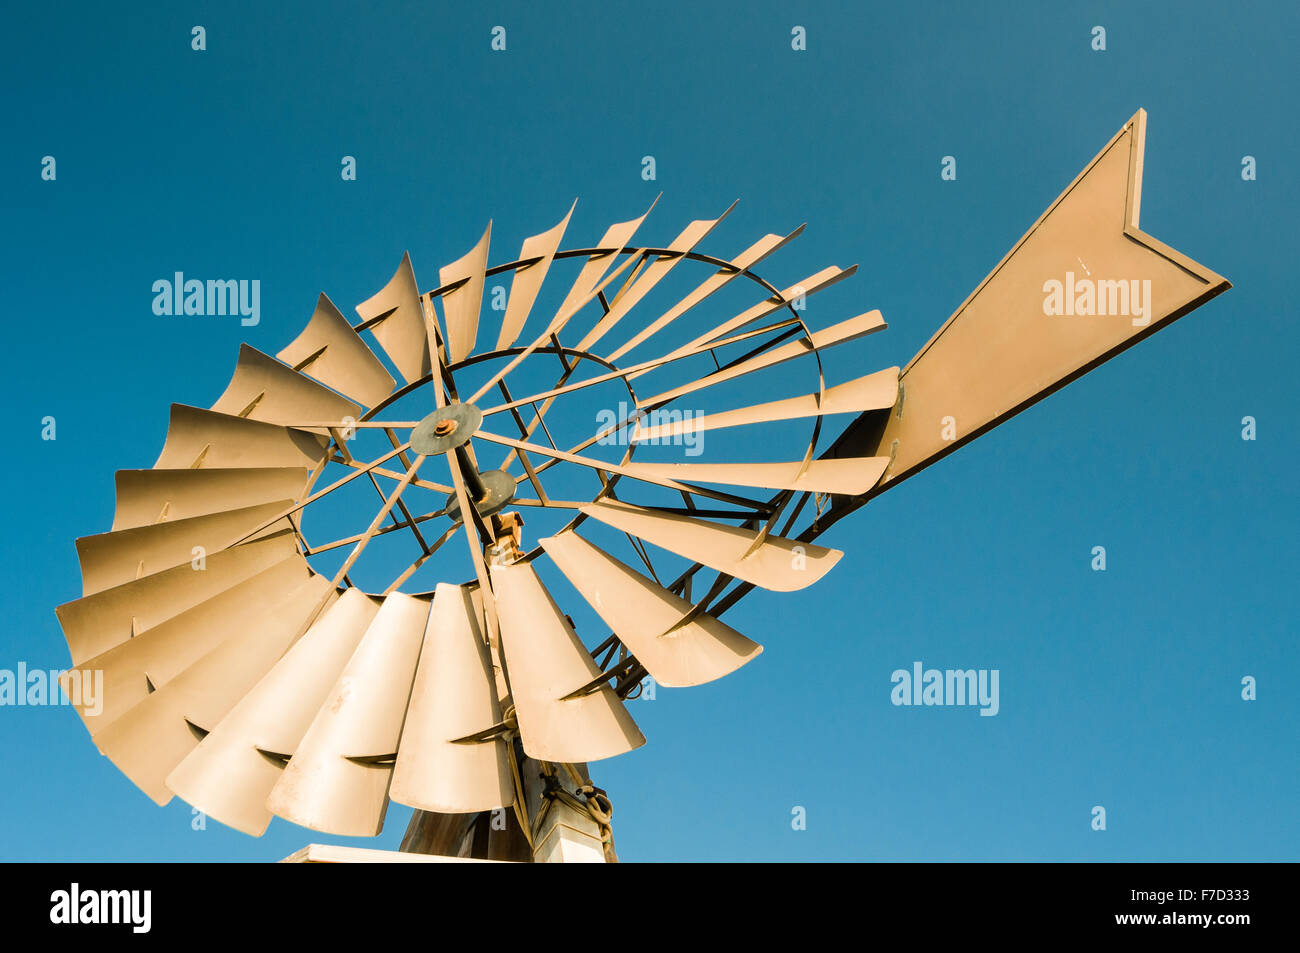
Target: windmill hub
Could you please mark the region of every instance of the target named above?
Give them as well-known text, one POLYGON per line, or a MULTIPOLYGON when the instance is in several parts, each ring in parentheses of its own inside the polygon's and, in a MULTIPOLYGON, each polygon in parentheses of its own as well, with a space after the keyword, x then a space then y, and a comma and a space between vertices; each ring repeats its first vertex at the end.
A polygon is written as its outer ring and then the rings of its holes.
POLYGON ((414 451, 426 456, 444 454, 464 446, 482 422, 482 412, 473 404, 454 401, 436 410, 423 419, 412 431, 410 443, 414 451))
MULTIPOLYGON (((516 486, 514 478, 509 472, 502 470, 492 470, 477 474, 471 467, 461 469, 466 479, 466 490, 478 514, 485 517, 498 512, 512 501, 516 486)), ((446 513, 455 523, 461 519, 457 498, 454 493, 447 498, 446 513)))

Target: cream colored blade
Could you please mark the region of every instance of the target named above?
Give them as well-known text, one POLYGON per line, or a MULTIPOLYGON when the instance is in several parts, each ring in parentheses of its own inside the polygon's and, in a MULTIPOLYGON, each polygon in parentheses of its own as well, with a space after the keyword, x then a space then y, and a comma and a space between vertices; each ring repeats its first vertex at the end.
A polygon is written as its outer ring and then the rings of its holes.
POLYGON ((826 494, 860 495, 875 486, 890 461, 888 457, 813 459, 805 470, 803 461, 784 463, 745 463, 711 464, 704 463, 660 464, 628 463, 622 469, 629 476, 686 483, 721 484, 771 489, 785 489, 826 494))
POLYGON ((313 468, 325 457, 327 440, 309 432, 173 403, 166 442, 154 468, 293 467, 313 468))
POLYGON ((392 278, 382 290, 356 307, 357 312, 364 322, 375 321, 369 328, 408 384, 417 381, 429 374, 431 370, 425 316, 409 255, 406 253, 392 278))
POLYGON ((518 258, 522 261, 536 258, 535 263, 519 267, 514 272, 506 311, 496 346, 496 350, 503 350, 514 345, 539 292, 576 205, 576 200, 561 222, 547 232, 525 239, 518 258))
POLYGON ((469 356, 473 351, 476 342, 490 241, 491 227, 490 222, 476 246, 462 258, 440 269, 440 286, 457 285, 441 295, 447 336, 446 343, 448 363, 455 363, 469 356))
POLYGON ((391 394, 396 383, 382 364, 326 295, 321 293, 315 311, 306 327, 292 343, 276 355, 279 360, 369 408, 378 404, 391 394))
POLYGON ((282 602, 265 612, 261 623, 237 632, 94 736, 95 745, 134 783, 159 804, 166 804, 173 794, 165 785, 166 776, 184 759, 287 650, 323 596, 332 598, 328 578, 316 575, 282 602))
POLYGON ((257 837, 264 833, 273 815, 266 807, 267 798, 283 773, 285 761, 294 754, 377 613, 380 603, 356 589, 348 589, 331 605, 277 663, 166 778, 166 786, 187 802, 223 824, 257 837))
POLYGON ((340 836, 374 836, 382 829, 393 765, 430 609, 428 602, 398 593, 387 596, 358 647, 265 803, 272 813, 300 825, 340 836))
POLYGON ((241 344, 238 361, 233 377, 226 390, 211 409, 221 413, 270 423, 289 424, 307 421, 335 421, 359 416, 361 409, 359 405, 308 378, 301 373, 246 344, 241 344))
POLYGON ((288 531, 207 556, 202 570, 194 563, 188 563, 63 604, 56 611, 67 640, 73 664, 77 665, 239 583, 298 552, 294 535, 288 531))
POLYGON ((879 311, 872 311, 811 334, 811 344, 806 338, 800 338, 691 382, 652 397, 638 400, 638 407, 655 406, 702 389, 810 354, 817 350, 849 342, 887 327, 879 311))
POLYGON ((258 626, 270 607, 313 576, 304 558, 296 554, 86 661, 65 673, 61 679, 72 698, 71 686, 79 682, 83 687, 102 677, 98 697, 85 699, 75 705, 89 730, 94 735, 149 696, 154 689, 165 684, 232 635, 258 626))
POLYGON ((479 625, 479 613, 467 587, 439 584, 435 593, 395 765, 390 794, 391 800, 425 810, 446 813, 468 813, 509 806, 515 800, 506 742, 500 737, 457 743, 461 739, 488 730, 502 721, 486 639, 479 625))
POLYGON ((706 414, 645 426, 638 422, 630 438, 633 443, 660 441, 677 435, 738 426, 766 423, 781 420, 823 416, 839 413, 855 413, 893 407, 898 391, 898 368, 894 367, 826 389, 821 395, 815 393, 712 414, 706 414))
POLYGON ((112 530, 117 531, 150 525, 167 520, 180 520, 248 507, 264 502, 286 499, 299 499, 304 491, 310 471, 305 468, 224 468, 198 469, 121 470, 116 473, 116 509, 112 530))
POLYGON ((684 625, 679 624, 693 609, 693 605, 599 549, 570 530, 539 541, 556 565, 659 684, 669 687, 686 687, 705 683, 727 675, 761 653, 762 647, 708 614, 700 614, 684 625))
MULTIPOLYGON (((666 357, 675 357, 700 348, 730 333, 783 309, 800 298, 804 298, 833 285, 855 273, 857 265, 846 269, 830 266, 798 283, 783 290, 776 296, 763 301, 717 326, 704 334, 670 352, 666 357)), ((636 378, 649 371, 642 371, 630 376, 636 378)))
POLYGON ((601 501, 581 508, 582 513, 659 547, 765 589, 777 591, 795 591, 812 585, 834 566, 843 554, 839 551, 769 535, 754 549, 758 536, 757 531, 713 523, 687 516, 647 509, 616 501, 601 501))
MULTIPOLYGON (((291 505, 292 501, 287 499, 213 514, 84 537, 76 541, 83 579, 83 595, 88 595, 192 561, 202 555, 220 549, 291 505)), ((287 518, 265 530, 264 535, 291 529, 287 518)))
POLYGON ((609 254, 589 257, 558 310, 554 324, 564 322, 585 303, 606 273, 620 259, 620 254, 653 208, 653 201, 647 212, 637 219, 612 225, 603 236, 597 247, 613 249, 609 254))
POLYGON ((489 570, 501 628, 501 642, 525 752, 532 758, 555 762, 578 763, 593 761, 624 753, 644 744, 645 738, 610 686, 604 683, 590 693, 566 700, 566 696, 595 679, 601 672, 528 563, 492 566, 489 570))
POLYGON ((614 362, 719 290, 746 270, 763 260, 795 238, 803 231, 803 225, 785 237, 769 233, 730 262, 731 267, 721 269, 707 279, 688 295, 624 344, 609 354, 605 360, 614 362))
POLYGON ((735 206, 734 203, 716 219, 692 221, 674 240, 667 249, 675 254, 657 257, 633 280, 632 284, 617 296, 610 309, 577 345, 577 350, 588 351, 606 334, 670 272, 716 225, 726 217, 735 206))

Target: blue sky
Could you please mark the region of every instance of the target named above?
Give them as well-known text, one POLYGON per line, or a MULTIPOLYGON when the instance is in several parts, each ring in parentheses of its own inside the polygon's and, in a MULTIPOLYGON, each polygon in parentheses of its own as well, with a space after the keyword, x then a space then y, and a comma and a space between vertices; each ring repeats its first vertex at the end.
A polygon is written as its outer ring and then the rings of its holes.
MULTIPOLYGON (((1036 4, 754 4, 655 9, 639 4, 497 4, 488 9, 421 3, 30 5, 7 12, 0 59, 5 145, 0 151, 0 239, 7 335, 0 366, 11 423, 4 493, 8 542, 0 551, 6 594, 0 668, 65 668, 69 659, 53 608, 81 594, 73 539, 110 528, 115 469, 150 466, 161 447, 171 401, 209 406, 226 386, 241 341, 273 354, 296 335, 322 289, 350 316, 409 249, 424 289, 492 223, 494 264, 580 201, 564 245, 594 244, 607 224, 635 217, 664 193, 638 239, 666 245, 687 222, 741 203, 703 248, 726 258, 768 231, 808 230, 760 271, 782 287, 828 264, 860 264, 857 276, 809 302, 808 321, 821 326, 879 307, 891 328, 827 357, 834 381, 906 361, 1138 107, 1149 111, 1142 228, 1233 281, 1234 289, 854 514, 821 540, 847 553, 827 579, 802 593, 752 593, 726 619, 767 648, 759 660, 718 683, 630 703, 650 743, 592 771, 614 802, 617 847, 626 860, 1140 860, 1297 859, 1296 502, 1294 262, 1297 14, 1290 5, 1036 4), (890 673, 913 663, 1000 670, 1001 712, 891 706, 890 673), (174 274, 260 279, 262 322, 154 316, 151 284, 174 274), (957 157, 958 180, 940 181, 942 156, 957 157), (1107 572, 1089 570, 1093 546, 1107 547, 1107 572), (339 178, 341 156, 357 157, 357 181, 339 178), (1107 808, 1107 831, 1089 828, 1094 804, 1107 808), (492 26, 506 27, 507 51, 490 50, 492 26), (1239 698, 1244 675, 1258 679, 1258 700, 1239 698), (207 28, 207 51, 190 49, 193 25, 207 28), (1106 27, 1107 51, 1090 49, 1093 25, 1106 27), (1257 157, 1258 180, 1241 180, 1244 155, 1257 157), (807 51, 790 49, 793 26, 807 28, 807 51), (1240 439, 1245 415, 1257 418, 1258 440, 1240 439), (57 418, 57 440, 41 440, 43 417, 57 418), (641 179, 644 155, 655 156, 657 181, 641 179), (45 155, 57 159, 57 180, 40 178, 45 155), (791 829, 794 807, 806 808, 807 830, 791 829)), ((210 824, 195 832, 188 805, 155 806, 97 753, 71 708, 0 708, 0 858, 262 860, 329 838, 277 821, 260 841, 210 824)), ((407 811, 394 805, 377 846, 396 846, 407 811)))

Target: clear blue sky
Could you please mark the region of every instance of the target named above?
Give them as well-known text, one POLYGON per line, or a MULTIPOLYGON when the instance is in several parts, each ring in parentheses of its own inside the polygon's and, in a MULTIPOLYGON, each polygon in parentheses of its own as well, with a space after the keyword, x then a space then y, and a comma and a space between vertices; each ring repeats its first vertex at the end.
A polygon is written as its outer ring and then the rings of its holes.
MULTIPOLYGON (((705 249, 729 256, 764 233, 810 223, 805 235, 764 270, 780 286, 829 263, 861 265, 858 276, 813 301, 809 320, 824 325, 878 306, 892 326, 830 359, 837 380, 906 361, 1138 106, 1149 112, 1142 228, 1232 280, 1233 290, 853 515, 823 538, 847 553, 823 583, 797 594, 752 593, 726 619, 767 647, 759 660, 724 681, 631 704, 650 743, 592 771, 614 800, 616 844, 625 859, 1209 860, 1298 858, 1296 546, 1296 158, 1296 10, 1291 4, 688 4, 455 5, 326 3, 14 5, 0 37, 0 208, 6 342, 0 353, 8 426, 0 668, 67 666, 54 606, 81 594, 73 539, 110 528, 115 469, 150 466, 161 447, 170 401, 209 406, 225 386, 241 340, 272 353, 293 338, 323 289, 350 315, 409 247, 424 288, 494 220, 494 263, 580 202, 565 245, 594 243, 608 223, 635 217, 663 190, 644 239, 666 244, 685 223, 742 202, 705 249), (262 280, 262 324, 153 316, 151 283, 172 273, 262 280), (892 707, 890 673, 912 664, 1000 669, 1001 713, 989 719, 967 709, 892 707), (940 181, 942 156, 958 158, 958 181, 940 181), (357 181, 340 180, 340 156, 357 157, 357 181), (1089 570, 1094 545, 1107 547, 1108 571, 1089 570), (790 50, 792 26, 807 27, 807 52, 790 50), (1240 700, 1242 676, 1258 679, 1258 701, 1240 700), (1092 806, 1106 806, 1108 831, 1090 830, 1092 806), (193 25, 207 27, 207 52, 190 50, 193 25), (1242 156, 1257 157, 1258 181, 1241 180, 1242 156), (641 180, 642 156, 656 156, 658 181, 641 180), (488 48, 496 24, 507 27, 507 51, 488 48), (1090 49, 1092 26, 1107 28, 1107 51, 1090 49), (1258 440, 1240 439, 1244 415, 1258 419, 1258 440), (792 807, 807 808, 807 831, 791 830, 792 807), (44 416, 57 417, 57 441, 40 439, 44 416), (40 178, 44 155, 57 158, 57 180, 40 178)), ((70 708, 0 708, 0 857, 7 859, 278 859, 310 841, 340 841, 277 821, 260 841, 210 823, 197 833, 181 801, 160 810, 101 757, 70 708)), ((396 846, 407 812, 395 805, 378 846, 396 846)))

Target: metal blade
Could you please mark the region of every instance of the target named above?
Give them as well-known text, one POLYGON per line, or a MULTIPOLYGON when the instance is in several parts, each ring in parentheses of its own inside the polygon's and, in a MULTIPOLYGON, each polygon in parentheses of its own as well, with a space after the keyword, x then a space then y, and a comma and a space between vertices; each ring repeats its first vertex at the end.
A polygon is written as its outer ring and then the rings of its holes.
POLYGON ((446 343, 448 363, 455 363, 472 354, 476 342, 490 241, 491 227, 490 222, 476 246, 462 258, 440 270, 440 285, 445 286, 458 282, 457 286, 441 295, 445 324, 447 331, 446 343))
POLYGON ((383 289, 356 307, 357 312, 364 322, 372 322, 370 329, 388 356, 408 383, 416 382, 429 374, 431 369, 424 311, 409 256, 406 252, 394 275, 383 289))
POLYGON ((894 405, 898 389, 898 368, 894 367, 826 389, 821 395, 815 393, 712 414, 701 414, 691 418, 644 426, 639 421, 630 438, 634 442, 653 442, 683 434, 784 420, 890 408, 894 405))
POLYGON ((279 360, 369 408, 378 404, 391 394, 396 383, 382 364, 326 295, 322 293, 312 317, 305 328, 293 342, 276 355, 279 360))
POLYGON ((499 351, 513 346, 524 325, 576 206, 576 200, 561 222, 546 232, 526 239, 521 248, 519 260, 538 259, 532 264, 522 266, 514 272, 506 311, 496 347, 499 351))
POLYGON ((630 286, 620 293, 609 310, 577 345, 577 350, 588 351, 606 334, 670 272, 714 227, 726 217, 735 206, 735 202, 715 220, 698 220, 690 223, 668 247, 675 254, 657 257, 637 276, 630 286))
POLYGON ((803 225, 785 237, 770 233, 733 259, 729 268, 723 268, 707 279, 670 309, 607 356, 606 360, 614 362, 719 290, 750 267, 762 261, 801 233, 803 225))
POLYGON ((100 698, 86 699, 75 706, 92 735, 99 732, 216 647, 236 633, 258 627, 267 609, 313 576, 304 558, 296 554, 70 669, 61 680, 68 682, 67 693, 75 679, 84 685, 87 679, 102 677, 100 698))
POLYGON ((162 453, 154 465, 155 469, 179 468, 226 467, 314 467, 324 459, 328 440, 310 432, 252 420, 179 404, 173 404, 167 437, 162 453))
MULTIPOLYGON (((673 357, 695 350, 728 334, 783 309, 801 297, 806 298, 817 292, 833 285, 855 273, 857 265, 843 270, 835 266, 830 266, 779 292, 777 296, 768 298, 672 351, 666 357, 673 357)), ((632 376, 637 377, 649 371, 644 371, 632 376)))
POLYGON ((204 570, 185 564, 57 606, 56 611, 67 640, 73 664, 77 665, 239 583, 298 552, 293 533, 283 532, 271 537, 251 542, 207 557, 204 570))
MULTIPOLYGON (((76 540, 83 579, 83 595, 88 595, 187 563, 196 558, 196 548, 203 553, 214 552, 293 504, 286 499, 223 512, 83 537, 76 540)), ((267 535, 293 528, 286 519, 267 528, 262 534, 267 535)))
POLYGON ((582 513, 659 547, 765 589, 777 591, 795 591, 814 584, 833 567, 843 554, 839 551, 769 535, 754 549, 758 531, 713 523, 686 516, 647 509, 616 501, 601 501, 581 508, 582 513))
POLYGON ((659 684, 669 687, 684 687, 707 683, 730 673, 762 653, 762 647, 709 615, 701 613, 684 625, 678 625, 695 607, 569 530, 556 536, 538 541, 562 572, 659 684))
POLYGON ((398 593, 387 596, 363 638, 265 802, 272 813, 300 825, 338 835, 373 836, 381 831, 387 806, 387 794, 398 744, 430 609, 429 602, 398 593))
POLYGON ((265 831, 273 816, 266 806, 267 798, 283 773, 286 760, 294 754, 379 610, 379 602, 355 589, 346 590, 181 763, 166 777, 166 786, 186 801, 221 823, 257 837, 265 831))
POLYGON ((532 758, 555 762, 582 763, 622 754, 644 744, 645 739, 624 706, 607 684, 585 695, 567 700, 566 696, 600 674, 592 658, 527 563, 491 566, 491 577, 501 628, 501 642, 524 750, 532 758))
POLYGON ((606 273, 619 259, 622 251, 653 208, 654 201, 645 213, 636 219, 612 225, 603 236, 597 247, 613 249, 609 254, 589 257, 557 312, 555 323, 568 319, 586 300, 606 273))
POLYGON ((811 334, 812 341, 801 338, 757 355, 752 358, 721 369, 704 377, 652 397, 638 400, 638 407, 658 405, 699 390, 810 354, 817 350, 852 341, 887 327, 879 311, 872 311, 811 334))
POLYGON ((725 464, 687 463, 643 464, 634 462, 624 465, 623 470, 629 475, 688 483, 720 484, 843 495, 856 495, 864 493, 875 486, 889 462, 889 456, 814 460, 805 467, 803 461, 784 463, 729 463, 725 464))
POLYGON ((165 804, 173 795, 164 783, 168 774, 260 679, 292 643, 329 583, 324 577, 315 576, 286 599, 266 612, 260 624, 237 632, 92 737, 98 748, 134 783, 159 804, 165 804))
POLYGON ((467 587, 444 584, 437 585, 396 760, 390 796, 396 802, 426 810, 447 813, 469 813, 510 806, 515 797, 506 744, 500 737, 469 743, 453 743, 500 723, 502 719, 486 638, 480 627, 480 614, 467 587))
POLYGON ((300 498, 305 489, 310 472, 305 468, 240 468, 121 470, 116 473, 116 508, 112 531, 150 525, 165 520, 179 520, 239 509, 269 501, 300 498))
POLYGON ((236 368, 229 386, 211 409, 221 413, 272 423, 289 424, 306 421, 330 421, 359 416, 361 409, 358 404, 313 381, 301 373, 246 344, 241 344, 236 368))

